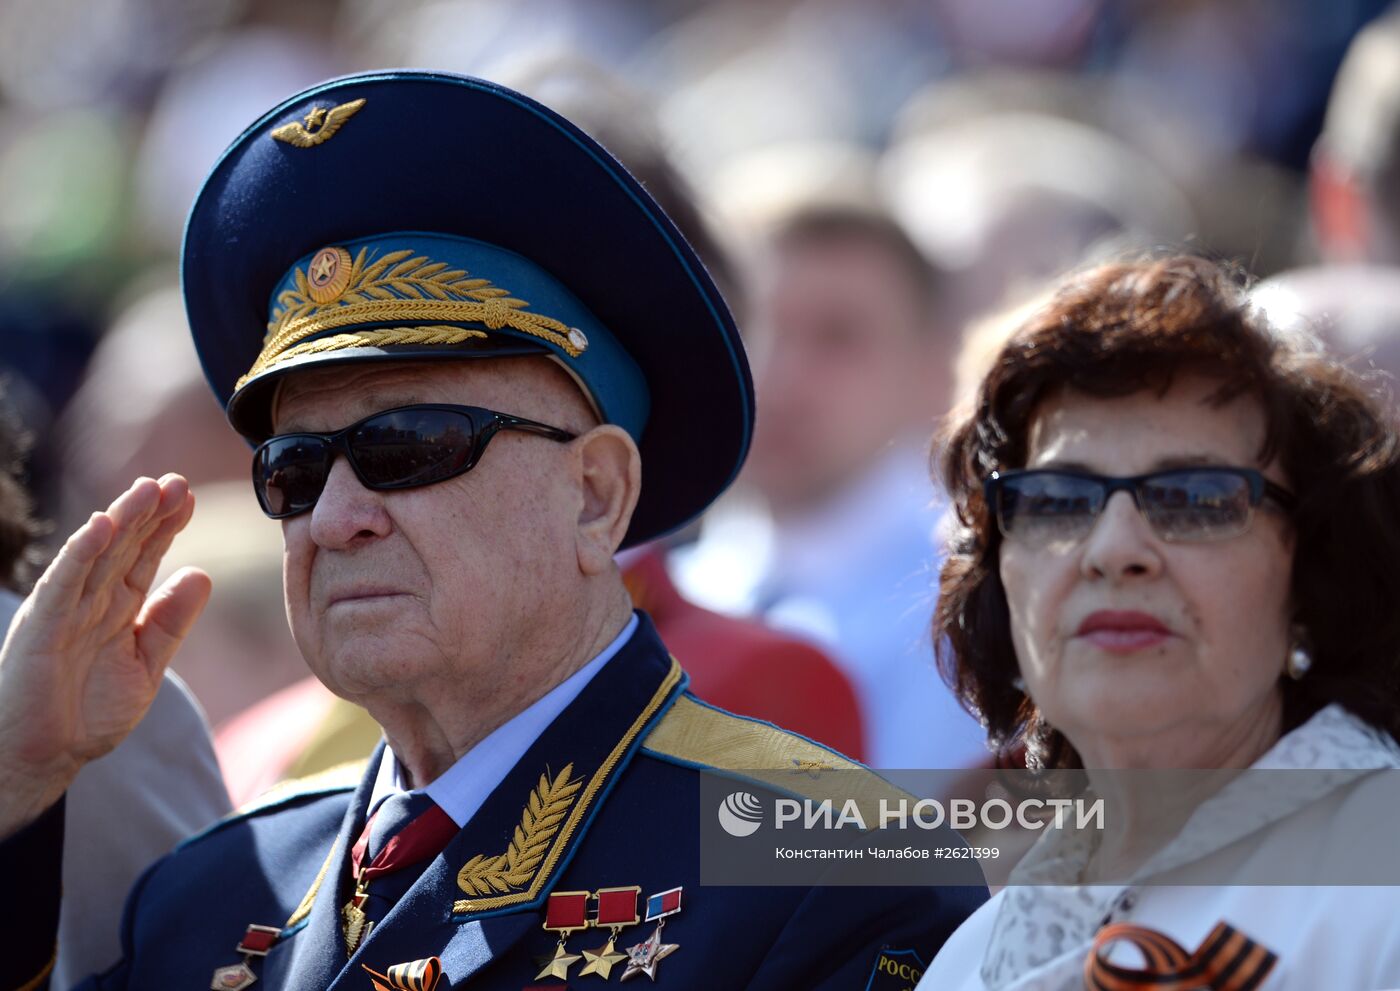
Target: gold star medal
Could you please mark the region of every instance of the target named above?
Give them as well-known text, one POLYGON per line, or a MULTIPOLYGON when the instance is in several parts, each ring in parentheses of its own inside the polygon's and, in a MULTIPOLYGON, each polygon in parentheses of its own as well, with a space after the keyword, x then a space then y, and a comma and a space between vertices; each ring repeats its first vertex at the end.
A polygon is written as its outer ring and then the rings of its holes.
POLYGON ((628 964, 620 980, 625 981, 643 973, 655 982, 659 962, 680 948, 678 944, 668 944, 661 941, 666 918, 681 911, 682 887, 676 887, 650 896, 647 900, 645 921, 658 921, 657 927, 646 940, 627 949, 628 964))
POLYGON ((582 953, 586 963, 579 976, 595 974, 606 980, 615 966, 627 958, 626 954, 616 951, 615 942, 624 927, 639 923, 638 901, 641 890, 639 886, 620 887, 599 889, 595 894, 597 901, 597 916, 592 924, 610 929, 610 936, 604 945, 594 950, 586 950, 582 953))
POLYGON ((244 959, 239 963, 218 968, 213 973, 210 988, 214 991, 242 991, 258 980, 251 967, 252 958, 265 956, 278 939, 281 932, 280 928, 250 924, 235 950, 243 955, 244 959))
POLYGON ((537 980, 551 977, 567 979, 569 966, 581 959, 581 955, 569 953, 566 948, 566 940, 571 933, 586 929, 591 925, 587 911, 590 895, 588 891, 551 892, 546 907, 546 916, 543 926, 544 930, 560 934, 554 956, 545 961, 543 968, 536 976, 537 980))
POLYGON ((580 976, 592 974, 596 974, 605 980, 609 978, 612 968, 627 958, 626 954, 615 951, 615 935, 610 935, 606 943, 595 950, 584 950, 582 955, 587 964, 579 971, 580 976))

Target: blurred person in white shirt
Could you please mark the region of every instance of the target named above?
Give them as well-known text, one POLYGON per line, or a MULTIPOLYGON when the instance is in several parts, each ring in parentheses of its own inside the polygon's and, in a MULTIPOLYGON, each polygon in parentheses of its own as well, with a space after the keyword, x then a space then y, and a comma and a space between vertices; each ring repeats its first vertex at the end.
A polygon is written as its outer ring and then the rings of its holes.
POLYGON ((926 441, 932 422, 946 408, 951 352, 957 337, 937 319, 938 276, 900 227, 880 211, 846 206, 809 205, 778 225, 759 268, 749 339, 754 362, 758 411, 754 444, 745 478, 763 506, 735 506, 711 520, 697 545, 678 557, 677 575, 685 591, 710 607, 763 614, 771 623, 815 637, 832 651, 855 683, 867 730, 869 759, 875 767, 966 767, 987 759, 982 728, 958 706, 934 670, 928 628, 937 575, 935 530, 942 506, 929 479, 926 441))

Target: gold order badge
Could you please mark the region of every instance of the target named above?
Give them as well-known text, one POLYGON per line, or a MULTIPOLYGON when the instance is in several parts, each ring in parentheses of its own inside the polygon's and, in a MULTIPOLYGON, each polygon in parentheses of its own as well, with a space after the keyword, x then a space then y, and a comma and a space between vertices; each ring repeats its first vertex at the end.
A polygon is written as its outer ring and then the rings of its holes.
POLYGON ((352 261, 347 249, 340 247, 326 247, 317 252, 310 262, 307 273, 308 293, 312 300, 321 304, 331 303, 340 297, 349 285, 352 272, 352 261))

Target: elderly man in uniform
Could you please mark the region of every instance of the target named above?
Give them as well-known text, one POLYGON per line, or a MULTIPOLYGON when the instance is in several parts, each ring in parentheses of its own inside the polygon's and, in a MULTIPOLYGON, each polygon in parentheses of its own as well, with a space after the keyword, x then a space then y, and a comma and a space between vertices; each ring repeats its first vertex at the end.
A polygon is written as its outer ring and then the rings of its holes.
MULTIPOLYGON (((437 73, 389 72, 339 79, 294 97, 253 124, 220 160, 197 200, 187 230, 182 273, 191 325, 208 376, 236 429, 254 443, 253 484, 263 510, 283 524, 287 617, 310 667, 337 694, 365 706, 384 729, 385 744, 347 777, 305 784, 225 821, 152 866, 127 899, 123 960, 96 987, 330 988, 549 987, 642 977, 677 988, 864 988, 929 955, 985 895, 978 888, 700 887, 698 777, 705 768, 788 768, 797 791, 815 768, 854 766, 805 739, 710 708, 686 692, 686 675, 628 600, 613 553, 685 523, 727 486, 746 454, 753 412, 749 372, 727 309, 696 257, 640 186, 601 148, 549 109, 491 83, 437 73)), ((0 866, 26 898, 4 900, 0 986, 42 987, 47 977, 66 784, 84 762, 112 747, 141 717, 169 660, 210 594, 206 576, 187 568, 148 595, 161 554, 194 509, 184 480, 141 480, 70 537, 13 627, 0 661, 0 866)))

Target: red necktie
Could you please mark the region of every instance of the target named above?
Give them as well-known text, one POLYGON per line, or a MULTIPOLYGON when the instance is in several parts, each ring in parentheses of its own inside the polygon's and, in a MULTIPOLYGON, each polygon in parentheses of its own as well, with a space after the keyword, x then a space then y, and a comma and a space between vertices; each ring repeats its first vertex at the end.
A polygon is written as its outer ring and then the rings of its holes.
POLYGON ((352 875, 358 884, 366 885, 375 878, 394 872, 435 856, 460 829, 455 822, 426 794, 413 796, 396 795, 385 801, 369 820, 352 850, 352 875), (409 820, 400 827, 396 820, 409 820), (369 864, 364 863, 368 852, 369 864))

